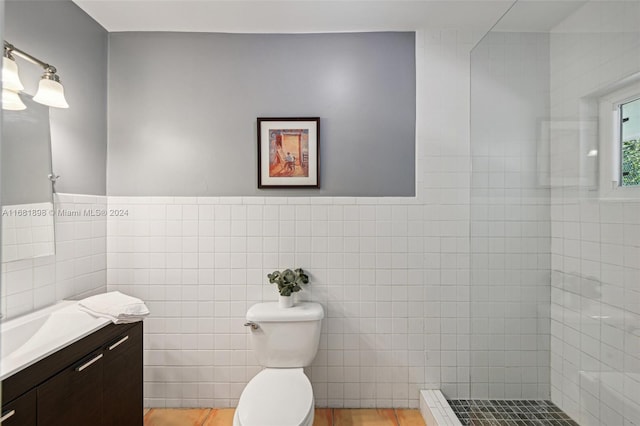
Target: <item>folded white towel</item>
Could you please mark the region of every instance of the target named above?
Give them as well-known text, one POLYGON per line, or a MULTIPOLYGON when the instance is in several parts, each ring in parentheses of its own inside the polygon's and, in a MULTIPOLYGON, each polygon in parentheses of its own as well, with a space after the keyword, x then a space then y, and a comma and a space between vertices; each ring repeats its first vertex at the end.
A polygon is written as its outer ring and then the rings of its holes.
POLYGON ((149 314, 149 310, 143 301, 137 298, 123 294, 117 291, 114 291, 89 297, 79 301, 79 306, 90 313, 101 314, 99 316, 107 317, 111 319, 116 319, 124 321, 128 320, 136 320, 149 314))
POLYGON ((114 317, 110 315, 93 311, 79 305, 78 309, 98 318, 104 318, 108 319, 115 324, 124 324, 138 322, 143 320, 146 315, 142 316, 128 316, 114 317))

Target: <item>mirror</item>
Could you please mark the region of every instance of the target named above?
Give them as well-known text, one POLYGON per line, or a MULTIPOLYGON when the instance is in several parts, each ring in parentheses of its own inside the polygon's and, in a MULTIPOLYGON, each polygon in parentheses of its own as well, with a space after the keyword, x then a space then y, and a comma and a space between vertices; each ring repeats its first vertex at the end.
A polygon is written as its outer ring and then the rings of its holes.
POLYGON ((54 214, 52 186, 49 176, 52 172, 49 115, 49 108, 34 101, 24 93, 20 95, 27 109, 20 111, 4 110, 2 118, 1 174, 2 236, 2 263, 54 254, 54 214))

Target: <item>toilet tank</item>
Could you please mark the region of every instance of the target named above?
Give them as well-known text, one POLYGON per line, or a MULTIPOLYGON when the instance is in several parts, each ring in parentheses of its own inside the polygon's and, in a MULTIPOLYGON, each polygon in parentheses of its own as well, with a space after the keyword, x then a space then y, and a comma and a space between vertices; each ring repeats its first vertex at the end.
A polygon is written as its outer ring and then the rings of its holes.
POLYGON ((246 318, 249 322, 257 324, 257 328, 251 328, 251 341, 259 364, 269 368, 300 368, 310 365, 318 350, 321 328, 321 323, 324 313, 322 305, 312 302, 301 302, 290 308, 280 308, 276 302, 254 304, 247 312, 246 318))

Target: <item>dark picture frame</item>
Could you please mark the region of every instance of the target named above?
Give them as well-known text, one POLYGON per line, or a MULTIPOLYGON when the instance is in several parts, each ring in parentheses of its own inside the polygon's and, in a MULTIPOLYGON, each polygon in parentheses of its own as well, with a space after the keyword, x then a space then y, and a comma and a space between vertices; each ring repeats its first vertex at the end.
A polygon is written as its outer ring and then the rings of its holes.
POLYGON ((258 168, 258 188, 320 188, 320 117, 257 117, 258 168))

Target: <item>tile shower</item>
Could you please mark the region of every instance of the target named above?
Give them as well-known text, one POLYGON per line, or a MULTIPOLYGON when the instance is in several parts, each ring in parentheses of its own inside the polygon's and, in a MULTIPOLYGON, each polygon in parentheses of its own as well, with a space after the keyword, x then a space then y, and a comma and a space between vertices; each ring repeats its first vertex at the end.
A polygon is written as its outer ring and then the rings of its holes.
POLYGON ((451 407, 463 425, 535 425, 575 426, 579 425, 552 402, 540 400, 496 400, 477 399, 473 400, 451 400, 451 407))
POLYGON ((593 100, 640 75, 640 34, 636 24, 640 18, 640 2, 588 2, 555 12, 522 2, 515 5, 471 52, 471 324, 470 399, 451 399, 452 407, 464 424, 546 424, 623 425, 640 423, 639 378, 640 266, 640 200, 635 197, 604 199, 605 188, 598 186, 598 174, 607 173, 597 154, 605 151, 607 137, 593 129, 603 126, 593 100), (518 17, 537 13, 546 18, 524 26, 518 17))

